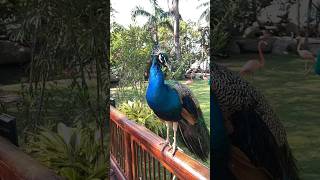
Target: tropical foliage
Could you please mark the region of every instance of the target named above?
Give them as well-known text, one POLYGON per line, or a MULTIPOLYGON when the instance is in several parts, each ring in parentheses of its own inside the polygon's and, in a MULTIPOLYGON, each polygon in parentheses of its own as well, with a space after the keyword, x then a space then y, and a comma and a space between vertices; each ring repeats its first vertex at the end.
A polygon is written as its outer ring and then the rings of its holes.
POLYGON ((132 18, 135 19, 136 19, 137 16, 143 16, 148 18, 148 20, 146 28, 151 34, 152 39, 155 45, 159 43, 158 30, 159 27, 166 27, 173 31, 173 27, 169 19, 171 13, 169 12, 165 12, 158 4, 157 0, 150 0, 151 3, 154 10, 152 11, 154 12, 149 12, 138 6, 133 9, 132 12, 132 18))
POLYGON ((152 131, 156 134, 162 136, 164 135, 164 127, 165 129, 164 123, 160 121, 149 107, 149 106, 141 101, 137 100, 133 101, 128 101, 127 103, 123 103, 117 108, 126 115, 129 119, 134 121, 139 124, 144 126, 152 131))
POLYGON ((111 55, 110 59, 111 65, 111 74, 117 75, 119 77, 119 81, 117 94, 118 100, 126 99, 133 94, 128 94, 125 90, 129 85, 132 89, 131 93, 135 94, 135 97, 142 99, 144 98, 144 89, 146 88, 146 84, 144 82, 144 72, 146 72, 147 64, 149 61, 152 45, 152 41, 147 31, 143 28, 136 26, 131 26, 127 29, 115 23, 114 23, 112 27, 111 40, 111 55))
POLYGON ((229 28, 236 22, 235 17, 235 16, 239 11, 239 4, 235 3, 232 1, 213 1, 213 2, 212 6, 215 7, 213 14, 212 12, 211 21, 211 27, 210 32, 211 36, 210 43, 210 47, 212 50, 213 56, 217 56, 219 54, 223 52, 226 47, 228 42, 230 39, 229 28))
MULTIPOLYGON (((58 144, 48 144, 41 146, 38 155, 44 158, 45 154, 49 153, 47 158, 52 157, 51 162, 47 164, 62 175, 71 179, 79 177, 93 178, 106 176, 107 172, 104 168, 103 176, 99 175, 102 171, 99 164, 108 164, 108 159, 104 157, 87 157, 91 152, 90 156, 102 155, 106 149, 104 140, 107 133, 106 128, 107 104, 105 100, 109 95, 109 69, 107 61, 109 54, 109 45, 108 41, 109 31, 109 2, 96 0, 91 1, 83 0, 66 0, 28 1, 23 0, 11 1, 4 0, 0 2, 0 29, 10 40, 31 48, 31 60, 27 68, 27 77, 16 91, 22 96, 22 102, 17 111, 10 109, 12 114, 19 118, 18 124, 21 143, 23 147, 33 142, 41 142, 50 139, 58 144), (72 142, 62 141, 60 137, 42 129, 39 131, 38 126, 49 128, 56 125, 59 121, 63 121, 68 125, 75 127, 78 123, 83 124, 94 121, 95 130, 99 132, 99 142, 94 141, 99 147, 92 145, 98 151, 85 152, 79 144, 77 148, 72 142), (54 155, 54 150, 46 149, 46 147, 53 146, 66 149, 58 149, 60 154, 54 155), (67 167, 73 162, 79 163, 85 161, 87 166, 82 165, 78 167, 67 167), (59 165, 53 165, 55 161, 60 161, 59 165), (68 156, 72 156, 70 161, 66 161, 68 156), (91 159, 95 158, 100 160, 91 159)), ((75 129, 76 133, 82 134, 82 129, 75 129)))
MULTIPOLYGON (((40 133, 33 136, 34 140, 28 143, 27 150, 30 154, 50 168, 55 170, 60 175, 70 180, 78 180, 103 179, 107 177, 106 172, 109 166, 106 162, 107 156, 102 155, 99 143, 101 137, 99 132, 95 128, 95 124, 79 125, 74 128, 68 127, 62 123, 58 123, 56 132, 44 127, 40 127, 40 133)), ((107 150, 107 146, 103 147, 107 150)))

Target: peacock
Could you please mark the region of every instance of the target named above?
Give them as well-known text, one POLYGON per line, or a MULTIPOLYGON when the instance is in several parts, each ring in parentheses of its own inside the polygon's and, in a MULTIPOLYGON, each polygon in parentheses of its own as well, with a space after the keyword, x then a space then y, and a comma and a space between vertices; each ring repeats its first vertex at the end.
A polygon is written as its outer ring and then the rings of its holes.
POLYGON ((315 73, 319 75, 320 75, 320 50, 318 50, 317 57, 316 58, 315 69, 315 73))
POLYGON ((159 49, 155 48, 151 56, 151 66, 149 72, 149 82, 146 93, 146 99, 149 106, 153 111, 166 125, 166 138, 165 142, 160 142, 160 145, 164 145, 163 150, 166 146, 170 146, 169 134, 171 125, 172 127, 174 136, 172 145, 169 150, 172 150, 172 156, 176 152, 177 148, 176 142, 178 129, 185 144, 188 149, 197 156, 204 161, 208 158, 210 149, 210 142, 209 131, 206 126, 201 109, 197 100, 191 91, 188 87, 176 81, 165 81, 164 74, 161 67, 168 67, 168 55, 159 49))
POLYGON ((210 74, 211 94, 210 118, 213 129, 212 141, 213 161, 213 179, 250 180, 295 180, 299 179, 297 166, 287 141, 286 132, 284 127, 270 105, 261 93, 236 73, 229 70, 224 66, 211 62, 210 74))

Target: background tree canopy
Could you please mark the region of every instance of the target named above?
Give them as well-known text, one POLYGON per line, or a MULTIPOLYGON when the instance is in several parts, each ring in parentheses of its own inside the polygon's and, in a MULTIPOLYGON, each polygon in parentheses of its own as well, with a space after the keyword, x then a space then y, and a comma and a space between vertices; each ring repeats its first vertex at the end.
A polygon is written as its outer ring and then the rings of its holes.
MULTIPOLYGON (((16 42, 31 49, 30 61, 27 65, 26 78, 22 78, 21 85, 10 87, 22 97, 22 102, 18 109, 9 107, 6 113, 12 114, 18 118, 18 128, 20 139, 20 143, 24 149, 29 149, 35 144, 42 146, 45 138, 39 132, 45 127, 48 131, 56 129, 58 123, 62 121, 70 127, 76 127, 82 131, 88 131, 90 138, 98 133, 97 139, 98 143, 80 147, 93 149, 83 149, 74 152, 84 167, 89 163, 94 164, 98 167, 85 171, 81 170, 77 167, 68 165, 68 169, 62 167, 70 163, 68 158, 58 158, 51 161, 60 161, 60 166, 51 166, 58 174, 77 179, 77 177, 86 178, 103 178, 108 177, 105 170, 102 174, 101 169, 108 163, 107 148, 107 138, 106 121, 108 117, 106 99, 109 95, 109 69, 107 60, 109 55, 109 2, 97 0, 48 0, 44 1, 38 0, 2 0, 0 4, 0 32, 1 38, 10 41, 16 42), (86 160, 93 152, 103 156, 91 157, 90 161, 86 160), (90 134, 88 129, 90 125, 90 134)), ((44 157, 35 156, 41 161, 50 161, 44 157)))

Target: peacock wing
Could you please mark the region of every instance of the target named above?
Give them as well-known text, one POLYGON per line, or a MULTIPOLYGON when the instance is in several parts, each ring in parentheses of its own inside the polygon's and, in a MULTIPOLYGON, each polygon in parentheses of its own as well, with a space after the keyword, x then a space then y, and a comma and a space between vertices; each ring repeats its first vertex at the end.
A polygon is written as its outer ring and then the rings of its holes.
POLYGON ((189 124, 194 124, 199 120, 203 119, 202 114, 198 100, 195 97, 192 92, 187 86, 180 83, 176 81, 166 81, 166 83, 176 91, 179 95, 182 106, 182 110, 181 115, 187 120, 189 124))
POLYGON ((179 128, 183 141, 190 151, 195 154, 203 160, 206 160, 208 157, 210 149, 210 138, 209 131, 205 123, 201 109, 198 101, 188 87, 176 81, 168 81, 167 84, 176 91, 179 95, 182 106, 181 117, 183 118, 179 122, 179 128))

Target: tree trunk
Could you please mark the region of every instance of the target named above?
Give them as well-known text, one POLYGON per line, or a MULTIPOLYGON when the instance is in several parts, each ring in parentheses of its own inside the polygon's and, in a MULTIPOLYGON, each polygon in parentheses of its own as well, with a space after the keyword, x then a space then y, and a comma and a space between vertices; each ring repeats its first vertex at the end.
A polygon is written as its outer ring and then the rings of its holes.
POLYGON ((258 9, 256 0, 252 0, 252 13, 253 13, 251 17, 251 22, 252 20, 251 24, 256 21, 257 21, 257 9, 258 9))
POLYGON ((301 4, 300 0, 297 0, 297 19, 298 31, 300 31, 300 25, 301 27, 300 20, 300 10, 301 4))
POLYGON ((174 43, 176 56, 176 60, 180 60, 181 58, 180 42, 179 39, 180 39, 179 32, 179 24, 180 20, 179 7, 179 0, 172 0, 172 8, 174 16, 174 43))
POLYGON ((311 11, 312 7, 312 0, 309 0, 308 6, 307 19, 307 29, 305 37, 306 38, 305 40, 305 44, 308 48, 309 43, 308 45, 308 40, 310 28, 311 11))

